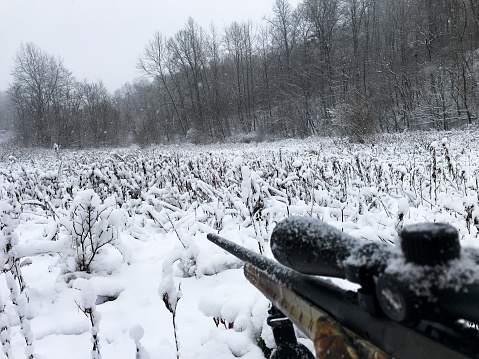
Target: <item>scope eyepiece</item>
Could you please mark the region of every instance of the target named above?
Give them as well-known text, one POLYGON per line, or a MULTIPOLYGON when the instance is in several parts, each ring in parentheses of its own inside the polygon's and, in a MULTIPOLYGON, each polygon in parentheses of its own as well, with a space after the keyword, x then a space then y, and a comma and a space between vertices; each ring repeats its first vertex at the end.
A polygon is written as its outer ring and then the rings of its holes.
POLYGON ((282 264, 304 274, 345 278, 355 283, 362 284, 368 280, 372 280, 372 275, 385 266, 389 258, 393 255, 388 249, 388 245, 384 243, 370 242, 365 242, 344 233, 320 220, 307 217, 290 217, 278 223, 271 236, 271 247, 274 257, 282 264))
POLYGON ((278 223, 271 235, 271 249, 274 256, 280 263, 301 273, 307 274, 345 278, 343 261, 350 255, 351 250, 357 241, 354 237, 344 234, 339 230, 317 219, 295 216, 289 217, 278 223))

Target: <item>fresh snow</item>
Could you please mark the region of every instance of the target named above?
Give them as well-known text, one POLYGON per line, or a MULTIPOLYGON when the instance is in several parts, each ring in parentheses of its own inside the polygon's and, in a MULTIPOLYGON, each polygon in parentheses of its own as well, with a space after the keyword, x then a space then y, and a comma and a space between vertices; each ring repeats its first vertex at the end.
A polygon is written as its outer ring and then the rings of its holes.
MULTIPOLYGON (((381 242, 393 247, 399 243, 397 235, 404 225, 425 222, 446 222, 458 229, 462 247, 479 247, 479 188, 479 132, 469 129, 464 131, 441 133, 408 133, 404 135, 385 135, 373 144, 358 145, 339 139, 309 138, 301 141, 285 140, 273 143, 205 146, 158 146, 145 149, 71 150, 11 149, 0 163, 0 211, 3 227, 0 239, 2 266, 8 272, 0 275, 0 321, 7 328, 0 336, 9 340, 0 351, 0 359, 10 350, 16 359, 33 350, 34 358, 94 358, 92 335, 98 335, 101 358, 248 358, 264 358, 258 343, 274 348, 272 332, 266 323, 269 302, 243 277, 242 262, 205 239, 208 233, 216 233, 242 246, 272 258, 269 239, 277 223, 290 215, 318 218, 360 240, 381 242), (71 244, 86 219, 88 205, 99 212, 93 232, 100 244, 112 239, 101 248, 92 262, 90 273, 77 271, 75 259, 81 252, 71 244), (15 258, 26 286, 22 293, 9 270, 8 258, 15 258), (10 289, 13 285, 17 298, 26 297, 18 307, 13 304, 10 289), (14 245, 10 252, 3 251, 8 240, 14 245), (18 311, 26 313, 22 324, 18 311), (84 313, 91 308, 93 319, 84 313)), ((466 273, 474 262, 469 256, 458 268, 466 273)), ((353 289, 356 285, 335 279, 336 284, 353 289)), ((301 342, 313 349, 312 343, 298 332, 301 342)), ((399 259, 394 265, 405 266, 399 259)))

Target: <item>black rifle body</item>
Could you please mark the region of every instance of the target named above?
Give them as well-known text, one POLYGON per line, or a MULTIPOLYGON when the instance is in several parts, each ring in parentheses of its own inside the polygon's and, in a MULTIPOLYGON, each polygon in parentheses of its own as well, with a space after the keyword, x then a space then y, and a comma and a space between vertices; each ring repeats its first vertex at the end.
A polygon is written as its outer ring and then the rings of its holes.
POLYGON ((478 346, 479 340, 477 333, 463 333, 432 323, 423 322, 413 327, 394 322, 385 317, 370 314, 360 307, 356 293, 344 290, 316 276, 305 275, 214 234, 209 234, 208 239, 245 262, 245 276, 253 284, 276 306, 304 332, 315 344, 318 356, 316 322, 329 318, 342 327, 360 355, 357 357, 412 359, 432 358, 443 359, 479 358, 478 346))

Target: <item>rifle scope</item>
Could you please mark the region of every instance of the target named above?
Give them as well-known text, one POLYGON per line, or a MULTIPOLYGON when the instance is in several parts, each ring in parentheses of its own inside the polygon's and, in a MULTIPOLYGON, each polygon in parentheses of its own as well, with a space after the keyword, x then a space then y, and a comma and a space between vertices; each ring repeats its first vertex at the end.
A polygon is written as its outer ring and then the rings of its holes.
POLYGON ((479 250, 474 248, 461 248, 457 230, 448 224, 440 223, 427 223, 412 225, 404 228, 399 236, 401 251, 398 247, 385 243, 360 240, 344 233, 320 220, 303 217, 289 217, 278 224, 272 233, 271 240, 272 253, 280 263, 303 274, 343 278, 361 285, 360 293, 366 298, 373 298, 363 301, 363 308, 371 313, 382 312, 392 320, 405 323, 417 321, 421 318, 431 318, 436 321, 453 322, 462 319, 479 324, 479 250))

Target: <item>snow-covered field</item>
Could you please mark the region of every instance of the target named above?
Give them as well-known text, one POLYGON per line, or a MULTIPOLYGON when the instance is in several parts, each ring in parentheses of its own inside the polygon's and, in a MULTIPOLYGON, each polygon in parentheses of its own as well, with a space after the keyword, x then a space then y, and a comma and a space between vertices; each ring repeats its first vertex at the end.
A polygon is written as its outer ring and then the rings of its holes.
MULTIPOLYGON (((397 243, 397 232, 403 225, 421 222, 448 222, 459 230, 462 246, 479 246, 479 131, 470 129, 465 131, 442 133, 410 133, 384 136, 373 144, 357 145, 340 140, 315 138, 246 145, 184 146, 77 151, 30 150, 2 147, 0 159, 0 214, 1 218, 0 257, 3 272, 0 276, 0 321, 1 357, 61 358, 135 358, 138 349, 139 358, 264 358, 262 349, 274 346, 271 329, 265 324, 269 303, 243 276, 240 261, 207 241, 206 234, 213 232, 271 258, 268 239, 277 222, 288 216, 298 215, 319 218, 363 240, 397 243)), ((312 349, 308 339, 300 340, 312 349)))

